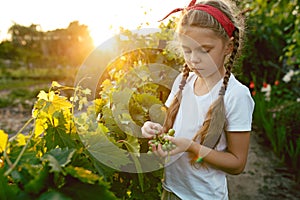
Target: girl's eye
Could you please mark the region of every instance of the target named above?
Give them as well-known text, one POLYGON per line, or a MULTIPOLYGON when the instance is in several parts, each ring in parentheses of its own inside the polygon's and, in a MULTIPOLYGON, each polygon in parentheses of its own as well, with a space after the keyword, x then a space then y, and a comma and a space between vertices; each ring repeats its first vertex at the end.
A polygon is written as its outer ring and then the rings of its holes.
POLYGON ((182 51, 186 54, 190 54, 191 52, 191 50, 185 49, 182 51))
POLYGON ((200 52, 203 53, 209 53, 210 51, 210 49, 201 49, 200 52))

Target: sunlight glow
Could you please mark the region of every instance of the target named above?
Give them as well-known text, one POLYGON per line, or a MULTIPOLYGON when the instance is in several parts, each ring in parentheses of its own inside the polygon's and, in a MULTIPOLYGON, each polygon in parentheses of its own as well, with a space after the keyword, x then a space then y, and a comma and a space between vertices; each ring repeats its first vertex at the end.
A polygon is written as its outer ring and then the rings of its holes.
POLYGON ((108 1, 101 1, 87 0, 83 1, 75 0, 71 1, 65 0, 66 1, 55 0, 49 1, 29 0, 25 1, 21 0, 3 0, 0 5, 3 9, 0 13, 0 41, 11 38, 7 33, 8 29, 15 23, 25 26, 29 26, 32 24, 36 24, 40 25, 42 31, 53 30, 59 28, 67 28, 70 22, 78 20, 80 24, 88 25, 91 37, 93 38, 95 47, 119 32, 119 27, 123 27, 127 29, 135 29, 138 27, 157 27, 159 23, 157 21, 160 19, 171 10, 178 7, 183 7, 188 4, 189 1, 185 0, 176 1, 172 0, 130 0, 126 1, 122 0, 108 1))

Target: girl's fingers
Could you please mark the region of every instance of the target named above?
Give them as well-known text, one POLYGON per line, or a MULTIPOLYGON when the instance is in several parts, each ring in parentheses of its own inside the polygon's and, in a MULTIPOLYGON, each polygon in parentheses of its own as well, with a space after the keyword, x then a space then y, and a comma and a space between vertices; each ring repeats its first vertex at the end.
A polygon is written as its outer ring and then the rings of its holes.
POLYGON ((150 138, 154 136, 155 135, 155 131, 154 131, 149 127, 142 127, 142 135, 147 138, 150 138))
POLYGON ((174 149, 170 151, 169 150, 169 155, 175 155, 179 153, 180 153, 182 152, 177 149, 179 148, 176 148, 174 149))
POLYGON ((145 123, 141 129, 142 131, 142 135, 147 138, 150 138, 159 133, 161 133, 162 127, 160 124, 156 123, 155 123, 148 121, 149 122, 145 122, 145 123))
POLYGON ((156 145, 152 145, 152 151, 156 156, 160 157, 159 153, 158 153, 156 145))
POLYGON ((148 132, 142 132, 143 137, 148 138, 152 138, 154 135, 148 132))
POLYGON ((161 125, 157 124, 152 124, 152 126, 150 126, 150 128, 148 130, 150 133, 154 135, 157 134, 161 133, 162 128, 161 125))
POLYGON ((173 143, 176 144, 175 138, 171 136, 165 136, 164 139, 168 140, 173 143))
POLYGON ((165 157, 169 154, 168 153, 162 150, 162 145, 160 144, 158 144, 157 148, 157 152, 159 155, 159 156, 164 158, 165 157))
POLYGON ((152 151, 156 156, 164 158, 165 157, 169 154, 168 153, 162 150, 162 146, 163 145, 159 144, 157 146, 153 144, 152 144, 151 148, 152 146, 152 151))

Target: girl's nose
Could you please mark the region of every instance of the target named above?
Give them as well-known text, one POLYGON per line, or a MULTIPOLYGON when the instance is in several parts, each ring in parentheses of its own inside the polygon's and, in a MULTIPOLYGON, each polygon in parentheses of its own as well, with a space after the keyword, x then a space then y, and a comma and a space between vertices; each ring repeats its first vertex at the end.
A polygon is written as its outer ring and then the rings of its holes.
POLYGON ((201 60, 199 54, 196 53, 198 52, 193 52, 191 53, 190 62, 196 64, 200 62, 201 60))

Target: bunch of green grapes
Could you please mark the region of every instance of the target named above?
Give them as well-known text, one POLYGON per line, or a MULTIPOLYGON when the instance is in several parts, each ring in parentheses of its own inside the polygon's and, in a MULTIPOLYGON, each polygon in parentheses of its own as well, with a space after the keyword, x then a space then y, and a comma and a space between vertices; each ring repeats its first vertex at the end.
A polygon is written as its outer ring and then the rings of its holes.
POLYGON ((168 140, 164 139, 165 136, 171 136, 173 137, 175 133, 175 130, 173 129, 168 129, 170 130, 166 133, 161 134, 157 133, 149 142, 151 145, 149 145, 149 149, 148 154, 152 154, 152 145, 158 146, 160 143, 162 146, 162 150, 165 151, 170 151, 176 148, 176 145, 171 142, 168 140))

